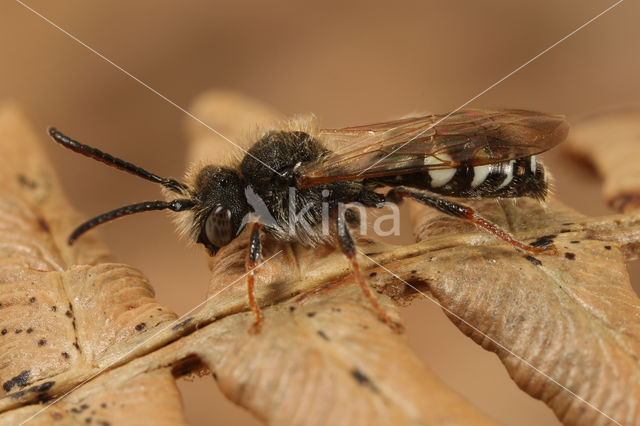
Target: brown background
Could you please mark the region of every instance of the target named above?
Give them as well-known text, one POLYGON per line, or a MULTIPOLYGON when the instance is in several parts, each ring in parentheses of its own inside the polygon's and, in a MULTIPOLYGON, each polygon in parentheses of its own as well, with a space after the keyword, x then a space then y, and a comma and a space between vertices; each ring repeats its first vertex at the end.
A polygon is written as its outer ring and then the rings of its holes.
MULTIPOLYGON (((186 108, 198 93, 210 88, 234 89, 269 102, 284 113, 315 112, 325 127, 359 124, 392 118, 416 111, 446 112, 458 107, 614 3, 610 1, 540 1, 532 3, 501 1, 408 1, 328 2, 312 4, 297 2, 189 2, 119 1, 104 2, 68 1, 62 3, 30 0, 30 6, 172 100, 186 108)), ((0 52, 0 100, 17 100, 45 138, 45 127, 52 124, 84 141, 163 175, 180 176, 184 168, 184 114, 18 3, 6 1, 0 5, 0 52)), ((639 4, 628 0, 470 104, 476 107, 518 107, 566 114, 570 120, 608 106, 634 103, 640 101, 639 4)), ((509 424, 532 425, 558 422, 548 408, 521 392, 509 379, 497 358, 461 335, 432 303, 415 303, 405 311, 409 338, 424 360, 441 379, 497 420, 509 424)), ((203 299, 209 278, 204 255, 198 248, 186 248, 176 237, 165 215, 151 212, 103 227, 101 233, 122 261, 137 266, 153 281, 159 300, 181 314, 203 299)), ((161 197, 157 187, 63 150, 51 143, 48 148, 72 200, 88 216, 128 203, 161 197)), ((557 196, 582 212, 595 215, 609 212, 599 197, 599 181, 586 167, 566 161, 559 149, 545 156, 557 180, 557 196)), ((226 401, 209 378, 180 383, 189 420, 194 424, 256 424, 252 417, 226 401)))

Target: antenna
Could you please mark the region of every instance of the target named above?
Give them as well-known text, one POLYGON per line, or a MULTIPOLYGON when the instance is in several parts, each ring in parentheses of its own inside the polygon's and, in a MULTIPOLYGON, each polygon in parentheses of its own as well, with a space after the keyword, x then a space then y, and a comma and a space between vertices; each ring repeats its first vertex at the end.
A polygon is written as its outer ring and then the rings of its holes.
MULTIPOLYGON (((190 192, 188 186, 172 178, 164 178, 149 172, 135 165, 72 139, 52 127, 47 130, 51 137, 58 143, 71 150, 111 166, 155 183, 159 183, 173 192, 183 195, 189 195, 190 192)), ((70 246, 84 233, 103 223, 128 215, 147 211, 168 209, 177 212, 191 209, 196 205, 195 201, 190 199, 177 199, 170 201, 147 201, 122 207, 99 215, 85 222, 75 229, 67 240, 70 246)))
POLYGON ((179 199, 168 202, 162 201, 148 201, 126 206, 104 213, 85 222, 79 226, 73 231, 68 240, 68 244, 71 245, 84 233, 101 224, 118 218, 124 216, 141 212, 147 211, 168 209, 173 211, 178 212, 190 209, 195 205, 194 201, 187 199, 179 199))
POLYGON ((127 172, 155 183, 159 183, 170 190, 177 193, 182 194, 188 193, 188 187, 184 184, 172 178, 164 178, 149 172, 133 164, 113 156, 97 149, 74 140, 63 134, 51 126, 48 130, 51 137, 58 143, 71 150, 116 168, 127 172))

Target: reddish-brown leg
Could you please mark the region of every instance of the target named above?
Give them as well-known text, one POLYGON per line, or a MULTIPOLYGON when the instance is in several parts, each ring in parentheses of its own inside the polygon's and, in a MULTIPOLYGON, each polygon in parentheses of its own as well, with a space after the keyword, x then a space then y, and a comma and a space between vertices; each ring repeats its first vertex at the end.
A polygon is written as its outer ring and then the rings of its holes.
POLYGON ((402 332, 403 326, 393 321, 380 306, 363 277, 360 271, 356 256, 355 245, 350 235, 344 219, 344 212, 338 212, 337 219, 337 225, 338 237, 343 252, 347 257, 351 264, 355 280, 359 285, 365 297, 373 308, 380 319, 390 326, 395 332, 402 332))
POLYGON ((517 240, 506 231, 477 214, 473 208, 442 198, 434 196, 429 193, 404 187, 399 187, 390 191, 386 196, 390 199, 410 198, 450 215, 468 220, 516 248, 526 252, 537 254, 543 252, 551 254, 557 254, 557 249, 552 243, 543 247, 536 247, 525 244, 517 240))
POLYGON ((471 221, 471 222, 487 231, 516 248, 524 251, 536 254, 544 252, 550 254, 557 254, 557 248, 552 244, 541 247, 536 247, 525 244, 515 239, 507 232, 498 227, 477 214, 472 208, 464 206, 467 210, 464 218, 471 221))
POLYGON ((252 229, 250 238, 249 249, 246 263, 246 267, 248 271, 247 284, 249 308, 253 311, 256 319, 250 331, 253 332, 257 332, 260 330, 261 320, 261 314, 254 295, 255 273, 256 269, 261 253, 261 249, 260 230, 263 226, 258 223, 254 223, 252 229))

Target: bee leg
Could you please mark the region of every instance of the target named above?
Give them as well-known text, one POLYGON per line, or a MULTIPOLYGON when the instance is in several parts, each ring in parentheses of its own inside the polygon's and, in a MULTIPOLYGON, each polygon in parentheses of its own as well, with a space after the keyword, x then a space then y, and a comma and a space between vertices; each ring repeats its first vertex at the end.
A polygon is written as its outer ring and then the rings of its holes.
POLYGON ((354 242, 349 232, 345 222, 344 211, 339 211, 336 220, 338 237, 343 252, 351 263, 351 267, 356 281, 359 285, 364 295, 376 312, 379 318, 391 327, 394 331, 399 333, 403 331, 403 326, 393 321, 384 311, 377 302, 370 289, 363 277, 360 271, 356 256, 356 251, 354 242))
POLYGON ((255 274, 255 270, 261 255, 262 247, 260 237, 260 231, 263 225, 259 223, 254 223, 252 227, 250 239, 248 255, 246 263, 246 267, 248 271, 247 282, 248 298, 249 306, 255 315, 255 322, 249 332, 256 333, 260 331, 261 319, 261 315, 260 310, 256 302, 254 292, 255 274))
POLYGON ((422 191, 400 186, 389 191, 386 196, 388 200, 392 201, 407 198, 413 199, 437 210, 452 216, 468 220, 516 248, 523 251, 536 254, 544 252, 551 254, 556 254, 557 250, 553 244, 542 247, 535 247, 527 245, 517 240, 506 231, 479 215, 473 208, 442 198, 432 195, 426 191, 422 191))

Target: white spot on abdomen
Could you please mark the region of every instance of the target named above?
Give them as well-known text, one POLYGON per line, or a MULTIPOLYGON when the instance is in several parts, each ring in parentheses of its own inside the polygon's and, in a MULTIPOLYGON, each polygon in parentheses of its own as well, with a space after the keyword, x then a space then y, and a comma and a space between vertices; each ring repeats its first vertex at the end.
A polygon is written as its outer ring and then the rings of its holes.
POLYGON ((536 156, 531 156, 530 159, 530 168, 531 172, 535 175, 537 168, 537 160, 536 156))
POLYGON ((513 178, 513 166, 516 160, 512 160, 505 164, 503 170, 502 168, 502 172, 506 175, 504 180, 503 181, 498 187, 498 188, 502 188, 510 184, 513 178))
POLYGON ((478 186, 483 183, 492 170, 491 165, 485 165, 483 166, 475 166, 473 169, 474 177, 471 183, 471 187, 474 188, 478 186))
MULTIPOLYGON (((452 179, 456 172, 456 168, 442 168, 438 169, 429 170, 428 172, 431 179, 430 185, 435 188, 436 187, 440 187, 446 184, 452 179)), ((447 154, 440 154, 437 158, 433 156, 428 156, 424 158, 424 166, 439 166, 443 164, 443 162, 451 162, 451 157, 447 154)))

